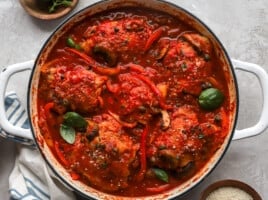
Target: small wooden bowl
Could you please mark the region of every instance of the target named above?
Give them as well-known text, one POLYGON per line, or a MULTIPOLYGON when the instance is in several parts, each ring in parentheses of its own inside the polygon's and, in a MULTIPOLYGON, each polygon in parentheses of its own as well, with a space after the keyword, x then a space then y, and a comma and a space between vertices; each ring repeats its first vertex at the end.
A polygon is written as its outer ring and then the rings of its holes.
POLYGON ((51 13, 48 12, 48 6, 46 2, 42 2, 41 0, 20 0, 20 2, 22 6, 26 11, 28 14, 36 18, 44 20, 51 20, 59 18, 69 13, 70 11, 74 9, 78 2, 78 0, 72 0, 72 2, 70 6, 66 7, 61 7, 56 9, 55 12, 51 13))
POLYGON ((262 199, 258 193, 250 186, 247 184, 240 181, 227 179, 228 180, 222 180, 214 183, 210 185, 202 192, 200 200, 206 200, 206 199, 209 195, 209 194, 218 189, 224 187, 232 187, 240 189, 244 191, 253 197, 253 200, 262 200, 262 199))

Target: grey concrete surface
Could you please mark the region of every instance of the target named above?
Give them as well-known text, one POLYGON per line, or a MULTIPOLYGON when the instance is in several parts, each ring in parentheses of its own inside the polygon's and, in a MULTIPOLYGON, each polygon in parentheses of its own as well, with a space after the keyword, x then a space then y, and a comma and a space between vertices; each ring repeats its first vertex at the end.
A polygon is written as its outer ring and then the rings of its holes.
MULTIPOLYGON (((186 9, 194 14, 209 26, 222 42, 230 56, 237 59, 258 64, 268 71, 268 0, 228 0, 224 1, 220 0, 169 0, 172 2, 186 9)), ((35 58, 46 39, 51 33, 66 17, 52 21, 44 21, 33 18, 26 13, 20 5, 19 0, 0 0, 0 42, 1 46, 0 55, 0 67, 8 66, 12 64, 29 60, 35 58)), ((232 142, 227 152, 221 162, 211 174, 199 185, 183 197, 177 199, 180 200, 198 200, 202 190, 215 181, 225 179, 235 179, 243 181, 249 184, 257 190, 264 200, 268 198, 268 160, 266 155, 268 152, 268 129, 260 135, 254 137, 232 142)), ((240 107, 237 128, 240 129, 254 125, 258 120, 262 106, 262 95, 258 81, 253 75, 243 72, 237 71, 238 84, 240 95, 240 107)), ((8 176, 14 164, 15 146, 12 142, 0 138, 0 199, 9 199, 8 190, 8 176)), ((23 103, 25 100, 29 73, 20 73, 10 80, 9 90, 15 90, 19 95, 23 103)), ((96 1, 80 0, 79 4, 71 14, 96 1)))

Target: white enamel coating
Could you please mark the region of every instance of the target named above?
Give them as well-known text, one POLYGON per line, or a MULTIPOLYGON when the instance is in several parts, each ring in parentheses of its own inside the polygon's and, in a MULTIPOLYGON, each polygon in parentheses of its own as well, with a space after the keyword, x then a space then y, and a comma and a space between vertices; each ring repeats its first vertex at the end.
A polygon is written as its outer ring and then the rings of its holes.
POLYGON ((253 136, 257 135, 263 132, 268 126, 268 75, 265 70, 261 67, 255 64, 232 59, 232 61, 234 68, 238 70, 242 70, 253 74, 257 77, 260 83, 262 89, 263 103, 261 115, 259 120, 254 126, 240 130, 235 130, 234 137, 233 135, 233 140, 235 140, 253 136))
POLYGON ((30 129, 23 129, 23 128, 12 125, 8 120, 6 116, 4 102, 5 95, 8 82, 10 78, 13 74, 27 70, 31 70, 33 68, 34 62, 35 61, 31 60, 29 61, 8 66, 9 67, 4 68, 0 74, 0 121, 0 125, 2 129, 12 135, 20 137, 29 139, 33 139, 32 133, 31 133, 30 129))

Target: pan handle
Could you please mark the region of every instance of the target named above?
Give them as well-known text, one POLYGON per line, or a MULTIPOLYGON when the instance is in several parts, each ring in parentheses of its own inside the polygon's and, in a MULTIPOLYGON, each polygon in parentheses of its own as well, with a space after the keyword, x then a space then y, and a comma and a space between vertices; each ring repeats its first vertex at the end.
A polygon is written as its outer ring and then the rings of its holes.
POLYGON ((3 130, 8 133, 12 135, 33 140, 33 137, 30 129, 26 129, 19 127, 15 126, 11 123, 9 121, 6 116, 5 107, 4 102, 7 85, 8 82, 11 76, 16 73, 28 70, 32 70, 34 63, 33 59, 29 61, 15 64, 4 68, 0 74, 0 121, 0 125, 3 130))
MULTIPOLYGON (((268 93, 267 95, 268 87, 268 76, 265 70, 259 66, 255 64, 244 62, 238 60, 232 59, 233 64, 235 69, 241 70, 252 73, 257 76, 262 88, 263 94, 263 107, 261 115, 259 120, 256 125, 251 127, 240 130, 235 130, 233 140, 235 140, 257 135, 264 131, 268 126, 268 93)), ((29 139, 33 139, 32 133, 31 133, 30 129, 25 129, 12 125, 8 120, 5 114, 5 110, 4 101, 7 84, 11 76, 16 73, 28 70, 31 70, 34 64, 33 60, 26 62, 15 64, 3 69, 0 75, 0 125, 3 130, 9 133, 20 137, 29 139)))
POLYGON ((233 64, 235 69, 245 71, 254 74, 258 79, 260 83, 262 90, 263 102, 261 115, 259 120, 254 126, 240 130, 235 130, 234 137, 233 135, 233 140, 241 139, 244 138, 257 135, 264 131, 268 126, 268 79, 268 75, 264 69, 258 65, 237 60, 233 59, 232 58, 232 62, 233 64))

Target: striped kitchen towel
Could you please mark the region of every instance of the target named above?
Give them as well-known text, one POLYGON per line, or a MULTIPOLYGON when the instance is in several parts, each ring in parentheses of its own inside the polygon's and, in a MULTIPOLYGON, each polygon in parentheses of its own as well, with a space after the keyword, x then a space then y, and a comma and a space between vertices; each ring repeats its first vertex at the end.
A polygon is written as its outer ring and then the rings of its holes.
MULTIPOLYGON (((11 92, 5 96, 5 105, 6 115, 9 121, 16 126, 17 126, 28 129, 29 127, 29 123, 25 109, 21 106, 21 103, 18 98, 15 92, 11 92)), ((0 127, 0 136, 1 136, 7 139, 27 145, 31 146, 35 146, 35 144, 33 140, 28 139, 12 135, 6 132, 0 127)))
POLYGON ((18 151, 15 162, 15 165, 9 177, 9 191, 11 200, 74 200, 76 199, 72 191, 68 189, 54 176, 53 172, 51 172, 49 167, 48 167, 37 149, 30 148, 23 145, 17 145, 18 151))
MULTIPOLYGON (((9 177, 9 191, 11 200, 72 200, 76 199, 72 191, 66 188, 54 175, 46 164, 37 148, 35 148, 35 143, 31 140, 11 135, 0 128, 0 135, 5 138, 13 141, 17 142, 17 153, 14 167, 9 177)), ((27 118, 27 114, 25 110, 22 106, 15 92, 11 92, 5 96, 5 105, 6 115, 8 119, 12 124, 25 128, 29 128, 29 122, 27 118)))

